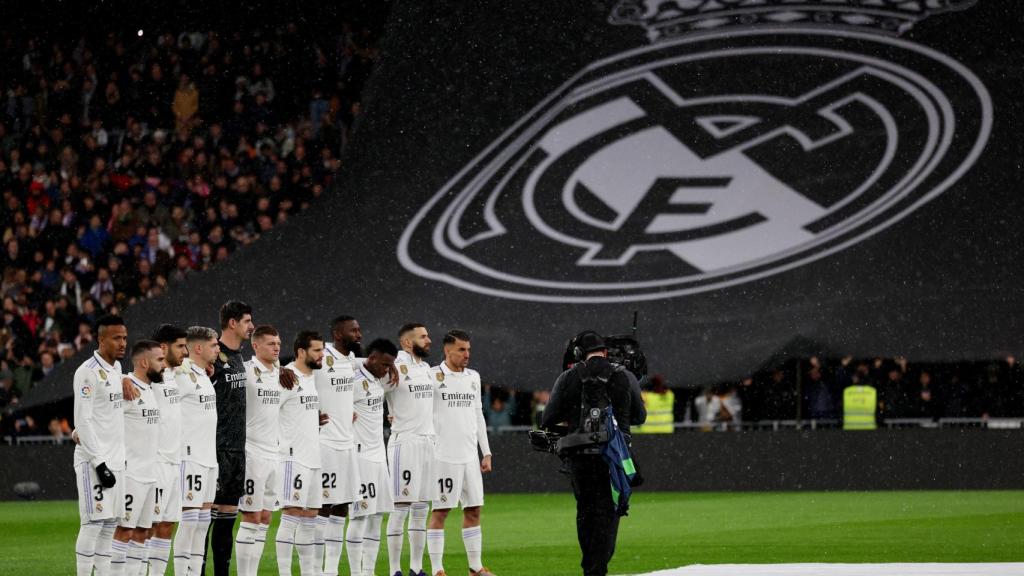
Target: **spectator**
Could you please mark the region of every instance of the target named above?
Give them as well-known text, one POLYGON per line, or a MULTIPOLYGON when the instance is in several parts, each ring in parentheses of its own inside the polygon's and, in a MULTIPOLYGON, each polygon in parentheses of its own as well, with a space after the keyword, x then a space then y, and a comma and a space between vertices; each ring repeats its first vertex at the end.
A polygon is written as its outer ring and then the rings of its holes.
POLYGON ((550 400, 550 390, 540 390, 533 393, 532 409, 531 414, 531 424, 534 429, 540 428, 541 419, 544 410, 550 400))
POLYGON ((642 391, 642 395, 648 418, 644 424, 635 428, 634 433, 658 433, 665 434, 674 432, 674 415, 675 393, 667 387, 664 375, 656 373, 650 380, 652 386, 651 390, 642 391))
POLYGON ((74 344, 75 350, 81 350, 85 349, 91 345, 93 341, 92 324, 88 322, 81 322, 78 327, 78 332, 74 339, 74 344))
POLYGON ((917 385, 912 404, 908 409, 908 416, 922 418, 936 418, 940 415, 937 408, 938 402, 932 386, 932 378, 931 373, 927 370, 922 370, 918 376, 917 385))
POLYGON ((714 394, 712 387, 709 386, 704 388, 702 394, 695 398, 693 403, 695 415, 695 421, 699 423, 704 430, 711 430, 714 425, 718 420, 721 412, 721 400, 718 396, 714 394))
POLYGON ((104 293, 114 293, 114 286, 110 276, 109 270, 104 267, 98 268, 98 270, 96 279, 89 291, 89 296, 92 301, 100 301, 104 293))
POLYGON ((501 387, 486 385, 481 399, 486 421, 489 427, 494 429, 511 426, 513 422, 513 416, 516 412, 516 401, 513 393, 501 387))
POLYGON ((876 370, 879 374, 878 378, 881 382, 878 387, 879 413, 882 419, 901 418, 909 416, 910 393, 904 380, 904 371, 898 362, 880 359, 876 359, 876 370))
POLYGON ((74 269, 70 266, 65 266, 62 271, 62 280, 57 293, 67 298, 70 304, 74 306, 76 310, 80 310, 82 305, 82 286, 74 269))
POLYGON ((48 350, 40 353, 40 364, 39 369, 42 377, 48 376, 56 367, 57 362, 57 358, 54 353, 48 350))
POLYGON ((810 359, 811 366, 806 373, 803 386, 804 417, 809 419, 820 420, 834 419, 838 418, 839 394, 830 381, 825 378, 822 365, 818 359, 815 357, 810 359))
POLYGON ((88 226, 84 233, 78 240, 78 244, 90 254, 94 259, 105 252, 110 241, 110 236, 106 227, 103 226, 101 218, 99 214, 94 213, 90 217, 88 226))
POLYGON ((194 123, 195 117, 199 109, 199 93, 196 87, 187 74, 181 74, 173 102, 173 110, 176 120, 176 126, 177 130, 188 130, 193 127, 194 123))
POLYGON ((70 426, 68 420, 64 418, 53 417, 48 424, 48 430, 51 437, 58 441, 62 441, 70 438, 71 434, 70 426))

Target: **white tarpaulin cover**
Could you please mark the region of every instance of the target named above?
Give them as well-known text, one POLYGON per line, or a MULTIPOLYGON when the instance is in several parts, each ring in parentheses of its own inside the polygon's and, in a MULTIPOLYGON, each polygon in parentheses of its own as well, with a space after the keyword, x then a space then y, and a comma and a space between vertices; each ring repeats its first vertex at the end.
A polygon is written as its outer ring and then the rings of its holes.
POLYGON ((1019 576, 1024 575, 1024 563, 901 563, 879 564, 843 564, 810 563, 806 564, 767 564, 763 565, 743 564, 711 565, 694 565, 649 573, 641 576, 1019 576))

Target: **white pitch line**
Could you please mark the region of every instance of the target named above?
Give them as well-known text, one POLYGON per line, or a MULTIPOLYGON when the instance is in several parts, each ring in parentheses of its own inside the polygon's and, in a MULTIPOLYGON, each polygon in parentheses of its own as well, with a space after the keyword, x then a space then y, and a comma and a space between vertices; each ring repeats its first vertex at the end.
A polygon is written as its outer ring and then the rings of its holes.
POLYGON ((901 563, 879 564, 844 564, 808 563, 806 564, 762 564, 694 565, 644 574, 639 576, 1020 576, 1024 575, 1024 563, 901 563))

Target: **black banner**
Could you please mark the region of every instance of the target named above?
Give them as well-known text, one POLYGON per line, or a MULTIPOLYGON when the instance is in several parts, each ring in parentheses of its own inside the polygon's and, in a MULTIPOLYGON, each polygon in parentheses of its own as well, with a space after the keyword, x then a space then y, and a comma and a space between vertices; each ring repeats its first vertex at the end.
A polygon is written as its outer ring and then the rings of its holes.
MULTIPOLYGON (((423 321, 435 337, 456 326, 474 334, 474 363, 490 382, 527 389, 548 387, 556 374, 566 338, 586 327, 613 334, 628 331, 633 309, 640 311, 640 336, 653 370, 669 374, 677 384, 696 384, 744 376, 796 338, 856 356, 893 356, 932 361, 991 358, 1019 349, 1022 330, 1022 212, 1022 9, 1020 3, 965 0, 807 2, 662 2, 625 0, 601 3, 398 3, 394 6, 379 69, 368 90, 367 115, 348 157, 344 190, 168 296, 127 310, 131 336, 146 334, 160 322, 215 324, 219 303, 237 297, 254 305, 256 322, 277 324, 288 340, 300 328, 320 328, 340 312, 359 317, 367 336, 392 336, 403 322, 423 321)), ((26 400, 37 403, 67 395, 70 370, 63 370, 26 400)))

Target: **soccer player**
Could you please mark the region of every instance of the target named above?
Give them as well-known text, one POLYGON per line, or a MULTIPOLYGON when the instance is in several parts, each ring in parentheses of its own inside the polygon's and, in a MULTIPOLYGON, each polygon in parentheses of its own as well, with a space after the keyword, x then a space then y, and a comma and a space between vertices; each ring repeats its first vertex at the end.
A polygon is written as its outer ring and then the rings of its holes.
POLYGON ((385 338, 372 341, 367 349, 368 355, 355 374, 354 398, 356 451, 358 455, 361 499, 353 505, 346 537, 351 576, 372 576, 379 551, 379 543, 383 514, 393 510, 383 435, 384 387, 388 382, 387 376, 398 352, 397 347, 385 338))
POLYGON ((445 576, 443 565, 444 527, 449 511, 460 503, 463 510, 463 540, 469 563, 470 576, 494 576, 482 563, 482 538, 480 524, 480 510, 484 502, 482 474, 492 470, 492 462, 481 400, 481 382, 479 374, 468 367, 470 356, 470 337, 465 331, 451 330, 443 337, 444 361, 432 371, 436 383, 434 398, 434 421, 437 432, 436 463, 436 492, 427 535, 432 572, 437 576, 445 576), (478 460, 478 446, 482 459, 478 460))
POLYGON ((115 576, 135 576, 140 572, 145 545, 156 512, 158 453, 156 449, 160 436, 160 413, 152 387, 153 382, 162 380, 165 367, 165 356, 159 344, 151 340, 140 340, 133 345, 132 352, 133 371, 129 377, 139 393, 137 399, 125 403, 124 410, 125 457, 126 461, 124 505, 124 513, 114 533, 110 575, 115 576))
POLYGON ((159 440, 157 446, 157 484, 152 533, 146 544, 150 576, 162 576, 166 572, 174 529, 181 517, 180 467, 181 411, 179 387, 176 381, 175 373, 188 369, 188 350, 185 330, 169 324, 162 324, 155 333, 153 340, 159 344, 166 360, 166 366, 161 379, 152 381, 152 388, 160 413, 159 440))
POLYGON ((74 377, 74 413, 76 446, 74 460, 81 526, 76 542, 76 576, 89 576, 95 563, 97 574, 104 574, 109 568, 111 543, 117 521, 123 515, 124 497, 124 466, 125 458, 122 378, 120 360, 124 357, 127 345, 127 329, 123 320, 115 316, 106 316, 97 320, 98 350, 76 370, 74 377))
POLYGON ((246 423, 244 495, 241 501, 242 520, 236 538, 236 557, 239 576, 256 576, 261 558, 273 510, 279 507, 279 476, 278 472, 279 424, 280 410, 283 391, 278 363, 281 341, 278 331, 270 325, 261 325, 253 331, 252 341, 255 357, 246 364, 246 423))
POLYGON ((317 513, 322 503, 320 470, 321 464, 319 437, 320 424, 326 420, 321 416, 314 371, 321 367, 324 354, 324 339, 314 331, 301 331, 297 336, 293 345, 295 360, 284 368, 296 372, 299 381, 293 389, 283 391, 280 412, 280 447, 279 445, 282 512, 276 538, 277 561, 280 575, 291 576, 292 548, 297 547, 301 576, 321 576, 322 565, 317 567, 314 541, 317 513))
POLYGON ((242 355, 242 343, 249 339, 254 329, 251 307, 240 301, 229 301, 222 305, 219 315, 221 334, 219 342, 220 350, 212 378, 217 398, 217 452, 218 478, 209 534, 215 576, 228 576, 232 551, 233 535, 239 500, 244 492, 242 484, 245 470, 246 410, 246 383, 245 362, 242 355))
POLYGON ((387 448, 391 474, 391 490, 396 509, 389 516, 387 531, 390 574, 402 576, 401 558, 406 517, 409 517, 410 576, 426 576, 422 569, 429 504, 433 497, 434 476, 433 472, 434 452, 433 383, 430 365, 423 359, 429 356, 431 340, 424 324, 408 323, 399 330, 400 351, 397 356, 395 364, 399 372, 398 386, 389 387, 386 394, 389 413, 393 417, 390 439, 387 448))
MULTIPOLYGON (((349 504, 360 499, 358 468, 353 426, 353 386, 356 372, 360 365, 356 358, 362 354, 362 335, 359 323, 355 318, 342 315, 331 321, 332 343, 326 344, 321 367, 314 372, 322 411, 327 415, 328 421, 321 429, 319 439, 321 454, 321 486, 324 506, 320 510, 314 542, 323 542, 323 571, 326 576, 337 576, 344 538, 346 517, 349 511, 349 504)), ((319 566, 321 556, 317 554, 317 561, 319 566)))
MULTIPOLYGON (((218 470, 217 493, 212 514, 210 533, 210 546, 213 552, 214 576, 228 576, 233 542, 233 534, 239 502, 245 491, 242 483, 246 470, 245 456, 246 450, 247 417, 246 370, 241 348, 244 341, 249 340, 254 331, 251 307, 240 301, 227 301, 220 310, 221 337, 219 341, 220 351, 212 379, 217 395, 217 446, 218 470)), ((284 385, 294 385, 294 376, 290 371, 282 375, 284 385)), ((257 539, 261 548, 265 534, 260 533, 257 539)))
POLYGON ((216 330, 194 325, 187 330, 186 340, 189 351, 187 369, 175 371, 175 378, 181 397, 182 429, 179 478, 182 508, 180 525, 174 539, 174 575, 203 574, 202 568, 206 535, 211 522, 211 511, 216 494, 217 464, 216 438, 217 422, 216 392, 208 374, 220 353, 216 330))

